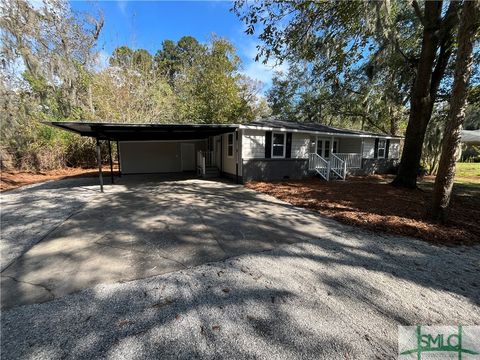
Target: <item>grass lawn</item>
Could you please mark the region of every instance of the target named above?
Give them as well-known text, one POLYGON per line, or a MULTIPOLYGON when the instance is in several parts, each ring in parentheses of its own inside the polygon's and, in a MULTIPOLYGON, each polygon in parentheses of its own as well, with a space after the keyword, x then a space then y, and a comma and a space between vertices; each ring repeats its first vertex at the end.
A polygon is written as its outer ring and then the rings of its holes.
POLYGON ((460 163, 460 162, 456 164, 456 177, 459 178, 467 177, 471 177, 474 179, 476 178, 476 182, 480 184, 480 163, 460 163))
POLYGON ((316 211, 327 217, 346 223, 377 231, 420 238, 438 244, 454 245, 459 244, 480 244, 480 164, 459 163, 451 204, 451 210, 448 222, 442 225, 430 222, 427 216, 427 210, 431 200, 434 177, 425 177, 419 181, 419 189, 413 190, 395 188, 389 184, 394 178, 390 175, 378 175, 366 177, 351 177, 344 181, 324 181, 317 178, 295 181, 265 182, 251 182, 245 186, 274 196, 289 203, 316 211))

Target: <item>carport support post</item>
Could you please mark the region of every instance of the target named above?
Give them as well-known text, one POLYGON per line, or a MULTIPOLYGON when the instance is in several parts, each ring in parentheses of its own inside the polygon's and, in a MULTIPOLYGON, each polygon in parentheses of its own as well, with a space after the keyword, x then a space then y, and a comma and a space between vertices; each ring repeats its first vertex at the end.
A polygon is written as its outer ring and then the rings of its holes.
POLYGON ((103 184, 102 165, 101 155, 100 142, 98 138, 96 140, 96 144, 97 158, 99 171, 100 189, 102 193, 104 192, 103 188, 103 184))
POLYGON ((120 153, 119 142, 118 140, 116 141, 117 155, 118 167, 119 177, 121 177, 121 173, 120 160, 120 153))
POLYGON ((109 156, 110 169, 111 179, 111 183, 114 184, 113 164, 112 155, 111 143, 110 140, 108 140, 109 156))

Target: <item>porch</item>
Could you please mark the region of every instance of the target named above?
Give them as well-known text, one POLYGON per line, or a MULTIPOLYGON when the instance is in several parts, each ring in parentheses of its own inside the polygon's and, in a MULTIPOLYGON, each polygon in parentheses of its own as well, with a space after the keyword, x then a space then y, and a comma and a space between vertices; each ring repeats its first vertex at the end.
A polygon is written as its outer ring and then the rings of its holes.
POLYGON ((362 138, 354 137, 336 137, 334 136, 328 137, 315 136, 310 138, 310 142, 308 158, 308 168, 310 172, 316 172, 327 181, 331 178, 339 178, 345 180, 347 173, 357 170, 362 168, 362 164, 364 141, 362 138))

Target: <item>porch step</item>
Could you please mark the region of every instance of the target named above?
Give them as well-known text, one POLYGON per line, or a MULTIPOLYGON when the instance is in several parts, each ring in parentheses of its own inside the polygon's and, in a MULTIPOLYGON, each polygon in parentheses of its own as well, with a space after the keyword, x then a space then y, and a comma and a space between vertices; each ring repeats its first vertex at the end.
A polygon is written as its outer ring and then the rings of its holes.
POLYGON ((205 178, 210 178, 219 177, 220 173, 218 167, 214 166, 207 166, 205 169, 205 175, 204 173, 202 177, 205 178))

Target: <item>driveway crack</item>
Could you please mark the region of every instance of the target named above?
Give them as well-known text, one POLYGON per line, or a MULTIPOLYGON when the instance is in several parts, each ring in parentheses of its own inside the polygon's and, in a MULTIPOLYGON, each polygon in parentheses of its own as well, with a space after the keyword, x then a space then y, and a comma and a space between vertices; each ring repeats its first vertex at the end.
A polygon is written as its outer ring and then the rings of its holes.
POLYGON ((52 299, 52 300, 55 299, 55 296, 52 290, 46 286, 41 284, 32 283, 30 282, 17 279, 15 277, 7 275, 2 275, 4 274, 0 275, 5 278, 8 278, 18 283, 21 283, 41 288, 48 292, 52 299))

